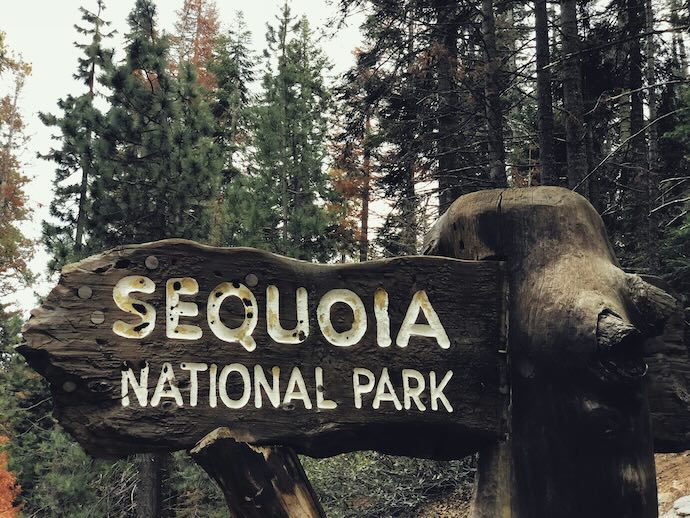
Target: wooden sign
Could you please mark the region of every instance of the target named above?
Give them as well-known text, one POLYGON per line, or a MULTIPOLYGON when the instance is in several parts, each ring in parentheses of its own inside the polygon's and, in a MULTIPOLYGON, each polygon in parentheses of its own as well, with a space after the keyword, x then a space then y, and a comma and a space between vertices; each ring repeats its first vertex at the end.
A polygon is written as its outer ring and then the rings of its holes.
POLYGON ((502 437, 507 389, 502 388, 506 345, 506 284, 503 263, 466 261, 436 257, 407 257, 353 264, 321 265, 298 261, 247 248, 213 248, 182 240, 169 240, 140 245, 125 246, 66 267, 58 285, 30 319, 23 333, 27 342, 20 349, 31 365, 50 381, 58 419, 92 455, 114 457, 135 453, 189 448, 213 429, 228 426, 237 440, 260 445, 282 444, 314 456, 325 456, 347 451, 372 449, 388 453, 437 458, 459 458, 502 437))

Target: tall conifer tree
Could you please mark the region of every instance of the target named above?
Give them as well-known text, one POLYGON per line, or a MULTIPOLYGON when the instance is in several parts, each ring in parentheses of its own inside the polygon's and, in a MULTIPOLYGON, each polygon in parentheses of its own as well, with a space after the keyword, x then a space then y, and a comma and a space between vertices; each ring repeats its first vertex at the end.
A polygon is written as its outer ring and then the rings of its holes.
POLYGON ((211 242, 215 244, 239 244, 237 240, 241 232, 242 219, 238 213, 238 208, 245 204, 246 175, 242 174, 248 167, 248 155, 247 150, 251 144, 251 104, 254 98, 249 89, 255 79, 254 58, 251 48, 251 34, 248 30, 242 12, 237 12, 234 25, 226 34, 219 37, 208 70, 213 74, 216 86, 211 93, 211 109, 215 122, 214 143, 222 158, 222 174, 221 183, 215 204, 211 242))
POLYGON ((130 31, 126 36, 125 59, 122 64, 109 70, 105 80, 112 93, 109 98, 111 104, 98 141, 98 156, 103 171, 92 187, 93 196, 100 201, 94 206, 90 232, 93 238, 106 247, 172 237, 206 240, 209 234, 210 216, 210 199, 217 188, 220 165, 219 156, 213 145, 213 121, 192 66, 184 65, 179 72, 179 79, 172 76, 168 66, 168 39, 156 29, 156 9, 151 0, 138 0, 128 19, 130 31))
POLYGON ((254 240, 256 244, 295 258, 325 260, 332 256, 337 237, 335 218, 328 210, 327 203, 335 195, 324 170, 330 93, 324 81, 324 73, 328 66, 322 51, 316 45, 306 17, 294 19, 286 2, 283 7, 276 27, 270 26, 267 34, 269 66, 263 80, 263 91, 256 110, 255 137, 257 173, 252 183, 253 198, 247 209, 248 213, 247 238, 254 240))
POLYGON ((69 95, 57 102, 63 116, 41 113, 40 117, 44 124, 58 129, 59 133, 52 138, 61 142, 61 147, 52 149, 41 157, 55 162, 57 166, 54 182, 54 197, 50 206, 50 214, 54 220, 43 222, 43 240, 52 258, 48 268, 58 270, 65 264, 82 258, 97 249, 87 238, 86 231, 92 204, 89 194, 89 185, 93 183, 99 170, 94 151, 94 133, 102 123, 102 114, 94 104, 96 96, 98 75, 111 64, 112 50, 103 49, 103 40, 112 36, 114 32, 107 29, 110 24, 101 17, 105 6, 102 0, 98 0, 95 13, 80 7, 84 26, 74 25, 78 33, 91 37, 88 44, 74 44, 83 51, 74 78, 84 83, 87 91, 77 96, 69 95))

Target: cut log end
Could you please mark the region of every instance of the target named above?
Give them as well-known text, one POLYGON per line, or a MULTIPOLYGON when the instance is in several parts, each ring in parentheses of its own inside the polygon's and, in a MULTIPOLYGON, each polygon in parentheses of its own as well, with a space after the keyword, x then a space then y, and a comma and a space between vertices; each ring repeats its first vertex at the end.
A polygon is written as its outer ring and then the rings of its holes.
POLYGON ((658 287, 647 282, 637 275, 629 274, 627 277, 627 285, 628 293, 638 320, 644 328, 643 331, 647 336, 655 336, 660 335, 663 331, 664 326, 668 319, 675 313, 680 310, 680 302, 670 294, 658 287))

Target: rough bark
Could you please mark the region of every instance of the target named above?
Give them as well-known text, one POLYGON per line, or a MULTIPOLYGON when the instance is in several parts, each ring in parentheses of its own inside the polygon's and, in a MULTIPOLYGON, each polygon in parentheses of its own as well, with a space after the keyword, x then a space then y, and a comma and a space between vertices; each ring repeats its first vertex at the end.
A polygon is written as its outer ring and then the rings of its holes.
POLYGON ((639 133, 638 137, 633 137, 630 144, 633 154, 631 158, 634 165, 640 176, 638 160, 643 159, 645 146, 644 134, 640 133, 644 125, 643 102, 643 93, 642 88, 643 82, 641 36, 644 26, 644 0, 627 0, 626 4, 627 10, 627 24, 626 31, 628 40, 627 45, 628 55, 630 102, 630 130, 631 136, 639 133))
POLYGON ((509 282, 509 374, 511 381, 511 400, 507 440, 481 453, 473 517, 550 518, 656 517, 657 513, 652 435, 645 386, 644 339, 660 333, 666 321, 678 311, 677 300, 638 277, 621 271, 606 237, 602 220, 584 198, 570 191, 552 186, 527 189, 484 191, 465 196, 456 201, 427 237, 426 253, 476 260, 501 258, 507 261, 509 282))
POLYGON ((654 272, 659 266, 659 257, 657 243, 657 237, 658 213, 652 212, 653 206, 657 199, 658 193, 659 163, 659 140, 656 120, 658 111, 657 106, 658 99, 656 86, 652 86, 656 83, 656 47, 653 33, 655 24, 652 0, 646 0, 645 5, 647 39, 646 40, 646 79, 648 90, 648 128, 647 132, 648 142, 648 172, 646 176, 646 197, 647 203, 645 208, 647 230, 646 235, 646 248, 647 264, 654 272))
POLYGON ((164 465, 167 455, 165 454, 146 454, 137 456, 139 482, 136 493, 136 512, 138 518, 156 518, 161 516, 162 502, 161 494, 162 476, 164 469, 164 465))
POLYGON ((370 113, 366 113, 363 136, 363 152, 362 175, 361 198, 362 206, 360 216, 359 256, 360 263, 368 260, 369 241, 368 237, 369 227, 369 204, 371 193, 371 144, 370 140, 371 124, 371 118, 370 113))
POLYGON ((436 138, 436 144, 438 156, 438 165, 437 176, 439 188, 439 215, 443 214, 454 200, 460 195, 461 180, 459 172, 459 162, 458 125, 460 101, 455 77, 457 67, 459 22, 458 3, 454 0, 437 0, 435 7, 437 18, 435 28, 435 46, 437 54, 439 111, 438 120, 438 134, 436 138))
POLYGON ((495 187, 502 187, 507 185, 505 162, 505 152, 503 134, 503 116, 500 95, 501 90, 500 83, 500 67, 501 61, 497 51, 495 21, 493 0, 482 0, 481 6, 482 22, 482 35, 484 51, 484 101, 487 126, 487 136, 489 171, 490 180, 495 187))
MULTIPOLYGON (((414 133, 412 115, 415 111, 416 100, 409 96, 406 100, 408 113, 411 118, 407 120, 407 126, 403 131, 407 136, 401 140, 408 146, 402 145, 400 151, 404 170, 401 189, 400 210, 402 225, 399 236, 401 255, 413 255, 417 253, 419 234, 418 216, 419 206, 419 199, 416 192, 416 153, 414 147, 414 133)), ((408 81, 413 82, 415 74, 414 68, 415 20, 415 12, 413 6, 407 14, 407 65, 408 81)), ((413 89, 413 85, 409 85, 410 91, 413 89)))
POLYGON ((559 181, 554 152, 554 124, 551 85, 551 69, 547 68, 550 64, 549 36, 548 25, 547 4, 546 0, 534 0, 535 26, 537 81, 536 80, 539 141, 539 157, 541 168, 541 185, 558 185, 559 181))
POLYGON ((584 113, 579 51, 580 47, 580 42, 577 25, 577 5, 576 0, 561 0, 561 17, 562 51, 564 55, 564 61, 562 74, 563 86, 563 95, 565 115, 567 168, 568 186, 572 189, 579 185, 578 192, 588 195, 588 181, 583 181, 587 173, 586 136, 586 127, 584 119, 584 113))
POLYGON ((645 147, 642 80, 642 55, 641 42, 644 25, 644 0, 626 0, 626 35, 629 40, 626 44, 628 59, 628 87, 630 91, 630 140, 625 158, 621 179, 625 201, 623 237, 626 248, 633 253, 626 260, 631 263, 648 266, 650 241, 649 198, 649 170, 644 166, 647 164, 645 147))
POLYGON ((241 518, 263 518, 267 517, 284 518, 321 518, 325 515, 311 486, 296 454, 291 449, 279 446, 269 447, 254 447, 247 444, 235 441, 229 430, 225 428, 219 428, 208 434, 190 452, 193 459, 218 483, 224 494, 231 516, 241 518))
MULTIPOLYGON (((645 342, 645 360, 648 366, 648 394, 654 439, 655 453, 670 453, 690 450, 690 314, 677 302, 675 308, 670 308, 673 314, 664 322, 663 331, 658 336, 645 342)), ((664 293, 674 293, 664 280, 648 275, 641 275, 642 280, 664 291, 649 290, 647 285, 639 284, 647 299, 656 300, 652 307, 660 307, 665 301, 664 293)))

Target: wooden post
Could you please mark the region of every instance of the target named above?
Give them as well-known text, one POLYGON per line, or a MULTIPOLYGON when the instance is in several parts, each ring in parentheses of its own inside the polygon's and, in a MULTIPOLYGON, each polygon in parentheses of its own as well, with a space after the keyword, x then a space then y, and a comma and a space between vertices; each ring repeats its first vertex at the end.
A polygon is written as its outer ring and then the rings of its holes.
POLYGON ((593 207, 581 196, 559 187, 484 191, 460 197, 429 233, 424 253, 474 260, 499 259, 507 261, 509 284, 509 368, 511 395, 507 440, 481 452, 472 516, 510 518, 657 517, 657 505, 653 440, 645 387, 646 373, 643 350, 645 339, 660 333, 669 317, 679 311, 678 302, 664 291, 621 270, 605 234, 603 223, 593 207))
POLYGON ((192 457, 221 487, 232 516, 246 518, 282 517, 321 518, 325 515, 311 486, 296 454, 292 449, 285 447, 254 447, 247 444, 235 441, 227 428, 218 428, 204 437, 190 453, 192 457))

